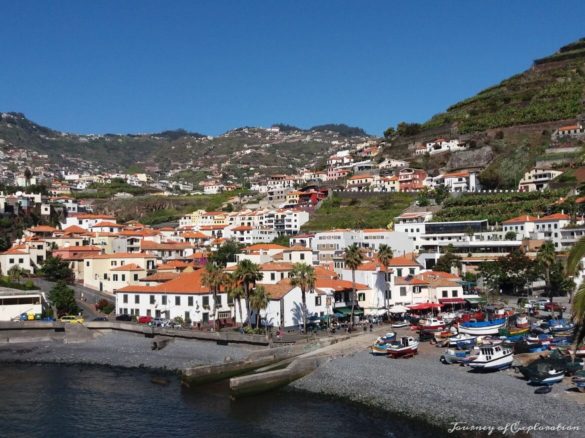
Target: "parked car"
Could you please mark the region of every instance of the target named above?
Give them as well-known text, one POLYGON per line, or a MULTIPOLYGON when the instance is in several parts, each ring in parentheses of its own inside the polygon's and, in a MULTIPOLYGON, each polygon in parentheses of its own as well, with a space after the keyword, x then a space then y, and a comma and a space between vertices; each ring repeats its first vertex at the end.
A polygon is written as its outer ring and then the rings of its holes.
POLYGON ((154 317, 156 318, 152 319, 152 325, 155 327, 165 327, 169 326, 170 322, 169 320, 158 317, 154 317))
POLYGON ((114 318, 118 321, 132 321, 132 317, 130 315, 126 314, 122 314, 115 317, 117 318, 114 318))
POLYGON ((59 318, 59 322, 75 324, 80 324, 84 323, 84 319, 82 317, 74 315, 66 315, 59 318))
POLYGON ((546 302, 548 303, 544 304, 544 310, 547 311, 551 312, 552 311, 559 311, 564 310, 558 303, 550 302, 546 302))
POLYGON ((108 321, 108 318, 106 317, 96 317, 91 320, 93 321, 108 321))
POLYGON ((140 324, 148 324, 152 322, 153 321, 153 317, 151 316, 139 316, 137 322, 140 324))

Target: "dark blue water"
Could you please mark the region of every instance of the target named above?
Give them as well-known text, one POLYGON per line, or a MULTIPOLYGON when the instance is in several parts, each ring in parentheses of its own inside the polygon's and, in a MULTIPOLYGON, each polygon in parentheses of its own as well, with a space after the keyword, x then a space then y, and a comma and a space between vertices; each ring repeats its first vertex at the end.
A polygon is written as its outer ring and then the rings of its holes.
POLYGON ((86 436, 111 437, 228 437, 348 437, 363 436, 414 437, 438 437, 441 431, 362 406, 294 391, 277 391, 260 396, 230 402, 225 384, 210 386, 194 391, 183 389, 177 377, 169 377, 170 383, 165 386, 151 384, 152 373, 141 371, 91 367, 40 365, 0 366, 0 437, 82 437, 86 436))

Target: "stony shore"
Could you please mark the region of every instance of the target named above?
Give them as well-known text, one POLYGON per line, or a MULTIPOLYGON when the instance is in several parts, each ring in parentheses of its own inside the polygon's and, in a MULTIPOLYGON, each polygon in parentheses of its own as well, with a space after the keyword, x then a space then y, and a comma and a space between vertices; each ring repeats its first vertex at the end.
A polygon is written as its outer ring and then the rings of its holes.
POLYGON ((468 426, 494 427, 496 432, 498 427, 526 427, 538 425, 553 426, 561 425, 578 427, 576 431, 559 430, 551 431, 536 430, 528 432, 530 436, 556 437, 582 437, 585 433, 585 394, 578 393, 573 389, 568 377, 561 384, 554 385, 551 393, 544 395, 535 394, 535 387, 530 385, 512 370, 487 373, 471 372, 470 368, 457 365, 444 365, 438 360, 443 350, 427 344, 421 344, 419 355, 411 359, 392 359, 371 355, 365 348, 357 349, 344 356, 327 362, 311 374, 291 384, 294 389, 344 398, 444 426, 449 429, 458 421, 468 426))
POLYGON ((254 347, 246 346, 220 346, 212 342, 183 340, 177 339, 171 342, 162 350, 152 350, 152 340, 141 335, 119 332, 112 332, 98 336, 85 342, 75 343, 48 342, 9 344, 0 345, 0 362, 42 363, 103 365, 112 367, 165 369, 171 371, 178 371, 184 368, 199 365, 223 362, 225 358, 239 359, 247 356, 254 351, 254 347))

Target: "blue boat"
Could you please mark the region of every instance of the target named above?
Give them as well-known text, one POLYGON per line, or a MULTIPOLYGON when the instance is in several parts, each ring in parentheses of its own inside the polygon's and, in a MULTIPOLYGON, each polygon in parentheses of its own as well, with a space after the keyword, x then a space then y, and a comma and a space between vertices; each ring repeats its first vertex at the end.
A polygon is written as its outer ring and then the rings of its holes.
POLYGON ((568 331, 572 330, 574 328, 574 324, 564 319, 558 319, 556 320, 552 319, 548 321, 548 323, 549 329, 553 332, 557 332, 568 331))
POLYGON ((489 335, 493 335, 498 334, 500 328, 502 328, 506 323, 506 319, 504 318, 489 321, 473 322, 465 322, 459 324, 459 332, 477 336, 489 335))

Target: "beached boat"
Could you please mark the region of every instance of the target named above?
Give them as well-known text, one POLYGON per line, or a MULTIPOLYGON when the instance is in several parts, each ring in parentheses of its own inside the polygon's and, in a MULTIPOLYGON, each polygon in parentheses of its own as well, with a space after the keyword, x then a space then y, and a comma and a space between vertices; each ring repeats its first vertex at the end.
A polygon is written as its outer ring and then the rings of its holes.
POLYGON ((386 334, 378 338, 377 341, 383 342, 387 343, 392 342, 396 340, 396 333, 394 332, 387 332, 386 334))
POLYGON ((449 348, 444 353, 440 358, 440 361, 444 364, 465 363, 469 358, 472 350, 460 350, 449 348))
POLYGON ((525 315, 520 315, 518 316, 517 316, 515 324, 517 328, 529 328, 530 324, 529 323, 528 317, 525 315))
POLYGON ((552 319, 548 321, 548 326, 550 331, 553 332, 558 332, 569 331, 573 329, 574 328, 574 324, 570 322, 563 319, 553 320, 552 319))
POLYGON ((455 336, 450 337, 448 342, 448 346, 452 348, 457 348, 462 349, 466 347, 474 346, 476 342, 477 337, 468 334, 462 333, 455 336))
POLYGON ((526 378, 530 380, 533 376, 544 375, 551 370, 562 371, 568 375, 574 374, 583 369, 583 363, 581 359, 573 361, 571 357, 559 350, 555 350, 547 357, 540 357, 526 365, 518 367, 518 371, 526 378))
POLYGON ((407 321, 399 321, 392 323, 391 327, 394 328, 401 328, 409 326, 409 322, 407 321))
POLYGON ((568 350, 570 354, 574 355, 577 357, 585 357, 585 345, 581 345, 574 349, 568 350))
POLYGON ((417 354, 418 346, 418 341, 411 337, 401 337, 400 341, 389 343, 387 348, 388 356, 395 358, 406 356, 411 356, 417 354))
POLYGON ((449 313, 442 313, 439 315, 442 320, 447 324, 449 324, 458 318, 458 316, 456 313, 452 312, 447 312, 449 313))
POLYGON ((529 329, 528 327, 524 328, 511 327, 509 328, 503 327, 499 329, 498 333, 500 336, 504 336, 508 337, 513 336, 524 335, 529 333, 529 329))
POLYGON ((388 344, 384 343, 375 343, 370 347, 370 351, 372 355, 387 355, 387 352, 388 344))
POLYGON ((429 319, 421 320, 419 324, 421 330, 439 330, 443 329, 446 325, 445 321, 441 319, 435 318, 427 318, 429 319))
POLYGON ((480 346, 478 356, 473 360, 469 362, 469 366, 474 369, 483 370, 496 370, 510 367, 513 361, 513 353, 511 349, 498 345, 493 346, 480 346))
POLYGON ((459 324, 459 332, 477 336, 484 335, 493 335, 498 334, 499 329, 506 324, 506 319, 497 319, 497 320, 477 322, 465 322, 459 324))
POLYGON ((529 383, 536 385, 550 385, 561 382, 563 379, 566 371, 562 370, 551 369, 546 372, 534 374, 529 379, 529 383))

